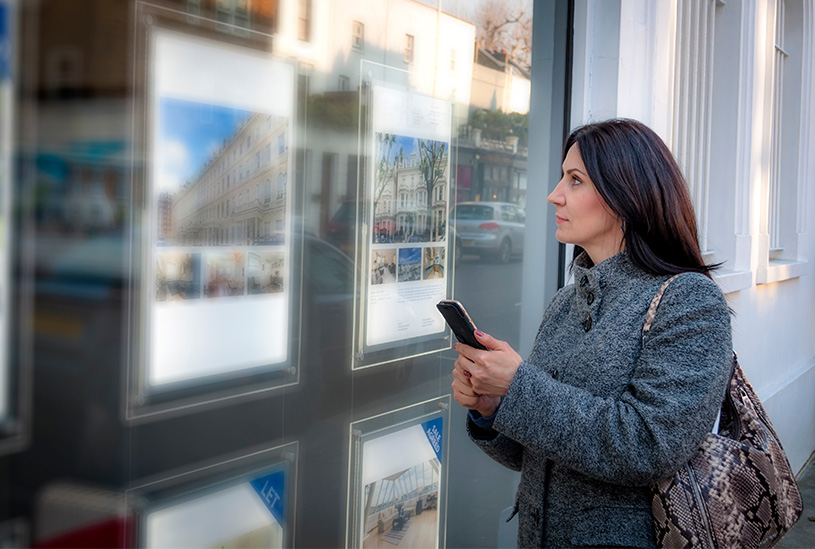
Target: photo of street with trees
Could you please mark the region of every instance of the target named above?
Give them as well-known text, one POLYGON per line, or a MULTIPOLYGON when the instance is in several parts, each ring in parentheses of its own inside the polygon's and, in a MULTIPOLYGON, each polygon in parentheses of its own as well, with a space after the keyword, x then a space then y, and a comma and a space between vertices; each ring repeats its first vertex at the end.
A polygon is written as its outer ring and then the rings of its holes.
POLYGON ((448 166, 449 144, 445 142, 377 132, 375 140, 375 163, 373 193, 373 224, 372 243, 424 242, 437 242, 446 240, 448 201, 448 166))

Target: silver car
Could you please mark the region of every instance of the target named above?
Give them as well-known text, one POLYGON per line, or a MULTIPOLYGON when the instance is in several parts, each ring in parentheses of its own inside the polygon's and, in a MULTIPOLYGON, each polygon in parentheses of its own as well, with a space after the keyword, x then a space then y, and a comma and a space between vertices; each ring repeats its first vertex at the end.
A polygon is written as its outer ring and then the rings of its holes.
POLYGON ((457 239, 463 253, 468 254, 475 253, 484 257, 491 256, 503 263, 507 263, 513 255, 522 253, 525 227, 525 211, 515 204, 499 202, 463 202, 457 204, 454 209, 455 226, 457 239))

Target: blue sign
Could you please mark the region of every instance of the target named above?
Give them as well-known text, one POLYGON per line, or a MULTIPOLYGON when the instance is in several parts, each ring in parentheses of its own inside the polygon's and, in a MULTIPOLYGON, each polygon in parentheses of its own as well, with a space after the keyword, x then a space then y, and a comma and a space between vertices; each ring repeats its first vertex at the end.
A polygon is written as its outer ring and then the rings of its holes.
POLYGON ((250 483, 260 497, 263 502, 281 526, 285 526, 285 471, 281 471, 252 480, 250 483))
POLYGON ((441 461, 442 440, 443 426, 443 418, 439 417, 439 418, 423 423, 422 422, 422 427, 430 443, 436 454, 437 458, 441 461))

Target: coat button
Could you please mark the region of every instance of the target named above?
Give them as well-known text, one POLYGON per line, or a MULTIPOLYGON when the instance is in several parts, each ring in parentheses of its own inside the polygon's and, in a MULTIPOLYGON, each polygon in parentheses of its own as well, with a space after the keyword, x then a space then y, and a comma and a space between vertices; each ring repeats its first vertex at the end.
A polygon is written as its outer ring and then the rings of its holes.
POLYGON ((533 512, 533 519, 535 527, 539 526, 540 522, 540 511, 536 508, 533 512))
POLYGON ((555 380, 557 380, 559 376, 559 372, 558 369, 555 369, 552 373, 552 378, 555 380))
POLYGON ((586 300, 588 305, 591 305, 594 301, 594 294, 591 292, 590 291, 587 295, 586 300))
POLYGON ((585 332, 589 332, 592 326, 592 320, 591 316, 587 316, 586 320, 584 321, 583 325, 585 332))
POLYGON ((580 286, 582 287, 585 287, 588 283, 588 279, 586 275, 585 275, 581 278, 580 282, 580 286))

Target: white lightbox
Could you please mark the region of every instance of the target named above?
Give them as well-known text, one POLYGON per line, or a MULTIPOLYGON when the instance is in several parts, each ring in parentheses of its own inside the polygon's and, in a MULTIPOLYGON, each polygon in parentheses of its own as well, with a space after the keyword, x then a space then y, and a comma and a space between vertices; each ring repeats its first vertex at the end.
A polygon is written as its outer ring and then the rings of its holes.
MULTIPOLYGON (((294 167, 294 67, 264 51, 199 37, 160 27, 153 16, 145 18, 145 68, 148 84, 144 94, 144 126, 146 158, 145 216, 141 230, 139 306, 135 374, 131 375, 133 402, 138 406, 165 403, 174 392, 180 400, 206 402, 204 386, 214 387, 225 380, 256 379, 276 371, 290 383, 296 374, 292 344, 293 255, 292 174, 294 167)), ((258 389, 232 382, 227 387, 232 395, 258 389)))

